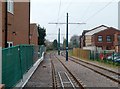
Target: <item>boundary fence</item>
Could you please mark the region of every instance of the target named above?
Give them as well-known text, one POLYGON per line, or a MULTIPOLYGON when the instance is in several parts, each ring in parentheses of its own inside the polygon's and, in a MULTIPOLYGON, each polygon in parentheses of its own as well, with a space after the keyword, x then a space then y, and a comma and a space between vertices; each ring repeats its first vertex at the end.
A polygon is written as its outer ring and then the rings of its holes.
POLYGON ((73 48, 72 53, 73 56, 83 59, 87 59, 94 60, 106 63, 116 65, 118 65, 119 67, 120 63, 120 53, 115 53, 114 50, 107 50, 97 51, 85 50, 78 48, 73 48))
POLYGON ((37 59, 41 57, 43 52, 45 51, 45 47, 44 46, 40 46, 26 45, 17 45, 19 46, 9 47, 11 48, 6 48, 2 49, 2 83, 5 84, 6 89, 7 88, 11 88, 15 86, 23 77, 23 76, 33 65, 37 60, 37 59))

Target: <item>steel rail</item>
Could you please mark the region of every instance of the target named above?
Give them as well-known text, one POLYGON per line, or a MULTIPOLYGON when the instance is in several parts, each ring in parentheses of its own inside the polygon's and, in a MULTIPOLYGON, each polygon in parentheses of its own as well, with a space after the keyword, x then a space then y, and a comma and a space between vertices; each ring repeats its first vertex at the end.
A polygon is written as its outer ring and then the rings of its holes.
POLYGON ((80 82, 74 75, 64 64, 56 55, 53 56, 57 57, 55 58, 59 60, 59 61, 65 68, 68 72, 73 78, 79 86, 80 88, 81 89, 86 89, 82 86, 84 85, 80 83, 80 82))
POLYGON ((69 56, 69 57, 74 59, 78 61, 84 62, 85 63, 99 68, 107 71, 115 74, 119 76, 120 76, 120 73, 116 72, 111 70, 97 65, 87 62, 80 60, 76 58, 72 57, 69 56))
MULTIPOLYGON (((57 83, 55 74, 55 70, 54 65, 52 59, 51 62, 52 74, 53 85, 53 89, 57 89, 57 83)), ((51 53, 50 55, 50 60, 51 58, 51 53)))
MULTIPOLYGON (((116 72, 112 70, 102 67, 92 63, 81 60, 79 60, 79 59, 72 56, 69 56, 69 58, 72 58, 78 61, 80 61, 85 63, 99 68, 107 71, 115 74, 119 76, 120 76, 120 73, 118 72, 116 72)), ((65 58, 65 55, 61 53, 63 57, 64 56, 65 58)))
MULTIPOLYGON (((87 66, 84 64, 80 63, 80 61, 85 63, 85 62, 80 60, 78 63, 78 61, 74 61, 77 60, 76 58, 70 59, 69 57, 69 60, 81 65, 82 66, 87 68, 101 75, 110 79, 111 80, 120 84, 120 80, 118 79, 116 79, 101 72, 99 72, 99 71, 87 66), (76 59, 74 60, 72 59, 76 59)), ((92 65, 92 64, 87 62, 86 64, 88 64, 92 65)), ((110 72, 109 70, 105 69, 106 70, 110 72)), ((120 73, 116 73, 114 74, 119 74, 120 73)), ((112 73, 114 73, 113 70, 112 73)), ((63 54, 62 56, 64 56, 63 54)), ((99 68, 101 68, 100 66, 99 68)), ((96 65, 96 67, 97 67, 97 66, 96 65)), ((104 68, 103 69, 104 71, 104 68)), ((120 75, 118 75, 118 76, 119 76, 120 75)))
POLYGON ((74 89, 76 89, 74 85, 66 72, 63 72, 69 81, 70 82, 64 82, 60 74, 62 72, 58 72, 59 77, 61 82, 62 88, 65 89, 64 83, 65 84, 71 84, 73 88, 74 89))

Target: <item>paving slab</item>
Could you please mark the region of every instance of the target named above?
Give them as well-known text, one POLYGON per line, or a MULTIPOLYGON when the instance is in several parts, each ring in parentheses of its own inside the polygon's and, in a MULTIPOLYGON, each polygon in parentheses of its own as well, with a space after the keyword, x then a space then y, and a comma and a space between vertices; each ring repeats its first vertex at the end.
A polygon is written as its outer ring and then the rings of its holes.
POLYGON ((43 88, 47 87, 45 88, 50 87, 52 87, 52 78, 51 67, 51 63, 49 58, 47 54, 44 59, 40 65, 39 65, 37 69, 32 76, 25 86, 25 88, 30 87, 34 88, 35 87, 40 87, 38 88, 42 87, 40 88, 44 87, 43 88))

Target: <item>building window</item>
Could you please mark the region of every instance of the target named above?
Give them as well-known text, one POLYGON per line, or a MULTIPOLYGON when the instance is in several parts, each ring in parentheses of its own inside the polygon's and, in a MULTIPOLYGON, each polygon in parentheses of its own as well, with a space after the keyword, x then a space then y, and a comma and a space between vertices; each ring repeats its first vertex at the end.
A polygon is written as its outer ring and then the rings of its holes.
POLYGON ((111 36, 107 36, 107 42, 111 42, 112 41, 111 36))
POLYGON ((102 42, 103 40, 102 36, 98 36, 98 42, 102 42))
POLYGON ((13 42, 7 42, 7 47, 12 47, 13 46, 13 42))
POLYGON ((7 0, 7 11, 13 14, 14 10, 14 4, 13 0, 7 0))

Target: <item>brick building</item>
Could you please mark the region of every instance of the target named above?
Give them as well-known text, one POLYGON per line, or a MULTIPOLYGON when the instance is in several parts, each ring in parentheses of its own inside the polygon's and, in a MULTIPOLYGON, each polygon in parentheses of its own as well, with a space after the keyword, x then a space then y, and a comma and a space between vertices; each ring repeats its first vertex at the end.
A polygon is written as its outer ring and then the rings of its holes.
POLYGON ((114 50, 118 52, 120 50, 118 49, 120 38, 120 30, 118 30, 114 28, 110 27, 110 28, 104 30, 96 33, 92 35, 92 45, 93 45, 100 48, 104 50, 114 50))
POLYGON ((13 2, 13 0, 8 0, 8 2, 1 2, 0 3, 2 3, 2 47, 6 47, 4 46, 9 47, 14 45, 23 44, 30 44, 30 36, 29 38, 30 32, 30 4, 29 0, 26 0, 29 2, 13 2))
POLYGON ((33 23, 31 24, 30 25, 30 44, 38 45, 38 33, 37 24, 33 23))
POLYGON ((81 43, 81 48, 86 49, 94 50, 98 49, 105 50, 114 50, 118 52, 120 49, 119 50, 120 34, 120 30, 116 29, 112 27, 108 27, 104 25, 100 25, 102 26, 99 26, 95 28, 90 30, 84 31, 83 32, 82 36, 80 38, 80 43, 81 41, 80 45, 81 43))
POLYGON ((80 48, 86 47, 87 46, 91 46, 92 45, 91 40, 93 34, 100 31, 108 28, 108 27, 104 25, 100 25, 100 26, 94 28, 90 30, 84 30, 81 36, 80 37, 80 48))

